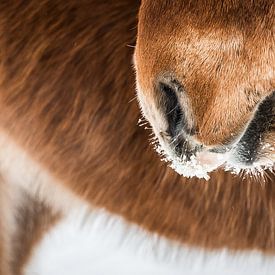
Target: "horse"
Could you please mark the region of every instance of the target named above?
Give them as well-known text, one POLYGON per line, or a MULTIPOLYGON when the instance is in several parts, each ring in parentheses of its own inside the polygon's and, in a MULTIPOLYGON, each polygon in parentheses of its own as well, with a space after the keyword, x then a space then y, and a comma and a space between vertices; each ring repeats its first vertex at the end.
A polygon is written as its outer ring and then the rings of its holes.
POLYGON ((155 274, 180 274, 197 269, 200 274, 214 274, 213 265, 232 272, 245 267, 247 271, 271 272, 274 267, 274 227, 275 221, 274 150, 274 3, 270 0, 253 1, 187 1, 150 1, 51 0, 0 2, 0 215, 0 274, 88 274, 155 274), (139 120, 146 128, 137 126, 139 120), (161 156, 154 151, 156 145, 161 156), (269 167, 263 171, 262 165, 269 167))

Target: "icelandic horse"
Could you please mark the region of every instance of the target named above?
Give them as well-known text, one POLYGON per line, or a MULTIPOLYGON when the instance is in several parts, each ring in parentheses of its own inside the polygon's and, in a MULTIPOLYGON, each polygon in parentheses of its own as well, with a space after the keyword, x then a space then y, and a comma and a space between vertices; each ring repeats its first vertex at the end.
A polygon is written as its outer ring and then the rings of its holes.
POLYGON ((0 274, 70 274, 217 274, 271 274, 274 269, 275 237, 275 209, 274 140, 275 38, 274 31, 275 5, 273 0, 180 0, 139 1, 129 0, 71 0, 15 1, 0 2, 0 259, 0 274), (147 131, 136 125, 143 113, 145 123, 152 131, 147 131), (161 157, 154 151, 149 139, 157 143, 161 157), (164 157, 168 163, 160 161, 164 157))

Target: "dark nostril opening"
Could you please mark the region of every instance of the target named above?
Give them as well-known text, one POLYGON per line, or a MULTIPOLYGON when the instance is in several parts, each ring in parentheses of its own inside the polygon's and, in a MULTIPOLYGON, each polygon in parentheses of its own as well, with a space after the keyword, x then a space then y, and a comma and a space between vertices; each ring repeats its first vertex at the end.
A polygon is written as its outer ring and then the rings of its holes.
POLYGON ((161 100, 165 114, 168 124, 168 128, 167 132, 173 137, 177 135, 183 118, 183 113, 181 108, 179 102, 175 88, 172 87, 167 84, 161 82, 159 85, 159 89, 162 93, 162 100, 161 100))
POLYGON ((240 140, 237 145, 236 149, 237 153, 236 158, 241 162, 250 165, 257 160, 260 147, 261 149, 262 138, 264 134, 274 131, 275 116, 274 112, 275 108, 274 109, 275 103, 275 90, 271 95, 267 96, 260 104, 257 109, 252 120, 250 122, 245 132, 240 140))
POLYGON ((168 123, 168 127, 165 132, 166 134, 165 136, 163 132, 160 133, 164 139, 168 140, 172 149, 179 158, 183 158, 188 161, 191 160, 191 157, 196 154, 199 150, 198 146, 192 145, 186 140, 187 136, 193 136, 196 132, 196 128, 192 129, 188 127, 187 120, 183 110, 182 110, 178 96, 182 91, 182 89, 178 82, 173 81, 167 84, 168 83, 159 82, 158 91, 160 94, 160 106, 164 113, 168 123), (169 135, 169 139, 165 138, 169 135))
POLYGON ((203 149, 203 145, 197 145, 195 146, 190 144, 188 141, 181 137, 179 137, 176 142, 174 150, 177 156, 181 158, 184 157, 186 161, 190 161, 192 156, 194 156, 203 149))

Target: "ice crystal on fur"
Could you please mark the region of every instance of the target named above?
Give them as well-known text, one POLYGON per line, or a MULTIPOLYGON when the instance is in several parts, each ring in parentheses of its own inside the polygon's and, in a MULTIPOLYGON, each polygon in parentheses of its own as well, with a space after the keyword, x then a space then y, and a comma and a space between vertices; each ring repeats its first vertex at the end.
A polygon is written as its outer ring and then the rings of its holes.
MULTIPOLYGON (((220 161, 220 165, 203 164, 199 161, 198 157, 193 155, 188 161, 184 155, 184 154, 180 157, 176 156, 174 152, 170 148, 167 144, 163 143, 155 134, 152 128, 147 126, 151 124, 146 120, 147 119, 143 117, 138 120, 138 125, 146 129, 151 131, 150 137, 150 143, 154 148, 156 152, 160 155, 160 159, 165 162, 174 170, 179 174, 185 177, 189 178, 194 177, 201 178, 206 180, 210 179, 209 173, 221 166, 225 171, 244 177, 248 177, 259 178, 263 179, 267 171, 273 172, 275 167, 272 159, 263 158, 262 162, 257 162, 251 165, 247 166, 232 162, 231 158, 235 147, 226 150, 226 153, 222 154, 219 154, 215 156, 220 161)), ((264 144, 261 144, 263 149, 270 151, 274 150, 274 146, 268 143, 264 144)))

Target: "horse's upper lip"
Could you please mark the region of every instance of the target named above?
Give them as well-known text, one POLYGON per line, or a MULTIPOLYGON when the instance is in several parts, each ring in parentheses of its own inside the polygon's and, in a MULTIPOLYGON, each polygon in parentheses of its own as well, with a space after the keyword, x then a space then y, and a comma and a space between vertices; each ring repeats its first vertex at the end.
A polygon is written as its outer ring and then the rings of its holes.
POLYGON ((230 154, 226 153, 223 154, 206 151, 201 151, 196 155, 196 159, 199 165, 200 164, 202 166, 207 168, 207 170, 213 170, 224 164, 228 159, 230 154))

